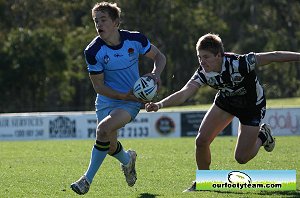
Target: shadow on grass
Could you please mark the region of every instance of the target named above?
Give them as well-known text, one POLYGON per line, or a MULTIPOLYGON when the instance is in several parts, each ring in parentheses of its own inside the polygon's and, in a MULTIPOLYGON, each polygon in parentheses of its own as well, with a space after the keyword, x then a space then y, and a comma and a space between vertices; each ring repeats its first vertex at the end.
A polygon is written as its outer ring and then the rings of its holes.
POLYGON ((247 194, 249 195, 250 193, 260 195, 271 195, 281 197, 285 197, 299 198, 300 196, 300 191, 298 190, 296 191, 245 191, 241 192, 235 191, 212 191, 214 192, 228 194, 247 194))
POLYGON ((156 196, 160 196, 156 194, 145 193, 141 193, 138 198, 155 198, 156 196))

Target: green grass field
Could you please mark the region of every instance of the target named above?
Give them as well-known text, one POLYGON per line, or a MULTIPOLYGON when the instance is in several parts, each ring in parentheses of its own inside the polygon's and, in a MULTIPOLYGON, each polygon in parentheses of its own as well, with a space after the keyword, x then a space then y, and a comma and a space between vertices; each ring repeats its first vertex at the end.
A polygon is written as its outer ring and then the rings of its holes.
MULTIPOLYGON (((227 192, 201 191, 190 193, 182 193, 182 191, 191 184, 191 181, 195 180, 194 139, 190 138, 155 139, 122 139, 123 146, 127 149, 132 148, 136 150, 138 154, 136 167, 137 167, 138 180, 135 186, 131 188, 127 186, 117 160, 111 157, 107 157, 95 178, 90 190, 84 197, 142 197, 146 198, 163 197, 257 197, 300 197, 300 154, 300 136, 280 137, 279 135, 276 147, 272 153, 268 153, 262 148, 256 157, 251 161, 245 165, 241 165, 235 162, 233 155, 236 139, 236 137, 217 137, 213 143, 211 148, 212 152, 212 159, 211 169, 225 170, 264 169, 297 169, 297 191, 233 191, 227 192)), ((79 178, 85 171, 89 162, 91 148, 95 140, 63 140, 59 141, 20 141, 0 142, 0 197, 78 197, 69 187, 70 183, 79 178)))

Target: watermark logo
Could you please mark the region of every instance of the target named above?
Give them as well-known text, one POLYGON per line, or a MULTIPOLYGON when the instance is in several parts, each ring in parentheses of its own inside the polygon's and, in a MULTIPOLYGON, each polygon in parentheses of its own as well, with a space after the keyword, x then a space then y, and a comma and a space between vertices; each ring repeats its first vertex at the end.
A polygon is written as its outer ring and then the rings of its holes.
POLYGON ((296 190, 296 170, 244 170, 240 171, 234 170, 196 170, 196 190, 251 190, 260 190, 283 191, 287 191, 296 190))
POLYGON ((251 177, 246 174, 246 173, 239 171, 233 171, 229 173, 228 176, 228 182, 235 184, 233 183, 248 183, 246 184, 252 183, 252 181, 251 177))

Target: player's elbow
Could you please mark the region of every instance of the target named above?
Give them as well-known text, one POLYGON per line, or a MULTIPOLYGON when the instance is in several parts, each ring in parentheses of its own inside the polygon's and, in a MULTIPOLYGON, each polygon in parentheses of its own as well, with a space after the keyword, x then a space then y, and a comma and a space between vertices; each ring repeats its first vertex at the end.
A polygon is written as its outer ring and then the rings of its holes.
POLYGON ((166 63, 166 56, 162 53, 161 52, 159 53, 161 58, 160 58, 163 65, 167 64, 166 63))
POLYGON ((159 64, 155 64, 158 65, 159 65, 163 67, 166 65, 166 58, 164 54, 159 51, 158 52, 155 56, 154 61, 159 64))

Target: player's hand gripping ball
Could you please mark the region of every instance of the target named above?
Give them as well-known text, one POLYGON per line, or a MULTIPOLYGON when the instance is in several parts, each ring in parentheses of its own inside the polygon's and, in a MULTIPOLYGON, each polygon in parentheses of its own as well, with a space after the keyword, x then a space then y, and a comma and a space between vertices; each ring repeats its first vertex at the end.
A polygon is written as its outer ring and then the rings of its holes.
POLYGON ((133 90, 133 94, 138 98, 146 102, 150 101, 156 96, 157 92, 157 85, 153 79, 149 76, 142 76, 135 82, 133 90))

